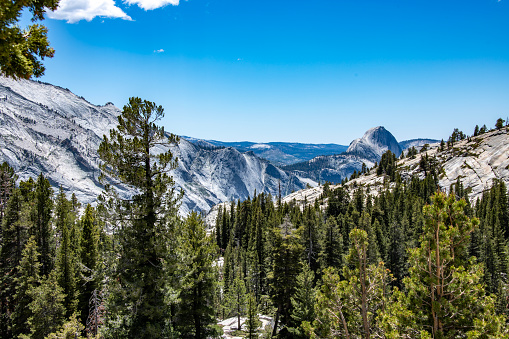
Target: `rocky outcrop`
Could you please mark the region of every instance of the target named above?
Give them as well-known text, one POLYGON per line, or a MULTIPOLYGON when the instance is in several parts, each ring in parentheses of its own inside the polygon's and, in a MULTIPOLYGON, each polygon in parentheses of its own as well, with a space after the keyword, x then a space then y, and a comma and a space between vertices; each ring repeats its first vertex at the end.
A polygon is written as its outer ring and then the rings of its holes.
MULTIPOLYGON (((418 154, 413 158, 406 158, 398 161, 397 166, 403 179, 410 179, 413 175, 423 179, 425 174, 420 167, 421 156, 436 160, 440 168, 439 185, 443 191, 449 192, 451 186, 459 179, 468 193, 469 199, 473 204, 487 190, 492 186, 494 180, 502 180, 509 188, 509 131, 506 127, 500 130, 493 130, 479 136, 457 142, 450 148, 440 149, 440 143, 431 144, 429 150, 418 154)), ((367 174, 347 182, 344 186, 352 191, 354 187, 362 187, 367 193, 376 195, 384 183, 384 177, 376 175, 376 171, 372 170, 367 174)), ((323 190, 322 186, 296 192, 285 197, 283 201, 296 203, 302 206, 304 202, 312 203, 319 198, 323 190)), ((340 185, 332 185, 331 190, 340 185)))
MULTIPOLYGON (((30 177, 35 177, 42 173, 47 177, 55 188, 61 185, 69 194, 74 192, 82 203, 94 202, 103 189, 98 180, 100 160, 96 152, 104 134, 108 134, 110 129, 115 128, 120 110, 110 103, 103 106, 96 106, 66 89, 44 83, 24 80, 17 81, 0 77, 0 162, 6 161, 15 169, 21 180, 26 180, 30 177)), ((212 148, 207 145, 195 145, 182 138, 179 145, 171 149, 178 158, 178 168, 172 172, 177 188, 185 191, 180 210, 183 215, 192 210, 206 211, 216 204, 229 200, 246 199, 256 193, 285 194, 304 188, 307 184, 316 185, 312 180, 300 178, 295 174, 284 171, 250 152, 242 153, 233 148, 212 148)), ((118 186, 121 195, 128 196, 133 192, 127 187, 118 186)))
POLYGON ((363 157, 373 162, 379 161, 383 153, 389 150, 397 156, 401 154, 402 150, 399 144, 393 135, 382 126, 378 126, 370 129, 361 137, 352 141, 345 154, 355 154, 363 157))

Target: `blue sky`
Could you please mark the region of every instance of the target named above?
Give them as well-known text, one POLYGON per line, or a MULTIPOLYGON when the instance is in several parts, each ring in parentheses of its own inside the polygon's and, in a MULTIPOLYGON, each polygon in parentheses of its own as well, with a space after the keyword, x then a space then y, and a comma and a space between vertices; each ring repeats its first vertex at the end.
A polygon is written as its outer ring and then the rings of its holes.
POLYGON ((111 101, 120 108, 134 95, 155 102, 165 107, 166 117, 162 123, 167 130, 183 135, 227 141, 281 141, 347 144, 372 126, 383 125, 399 140, 421 137, 446 138, 456 127, 471 135, 476 124, 492 126, 497 118, 509 116, 509 0, 448 1, 422 0, 375 1, 365 0, 291 1, 187 0, 61 0, 59 11, 49 14, 44 23, 49 29, 49 38, 56 51, 55 57, 46 61, 46 75, 40 80, 68 88, 96 105, 111 101))

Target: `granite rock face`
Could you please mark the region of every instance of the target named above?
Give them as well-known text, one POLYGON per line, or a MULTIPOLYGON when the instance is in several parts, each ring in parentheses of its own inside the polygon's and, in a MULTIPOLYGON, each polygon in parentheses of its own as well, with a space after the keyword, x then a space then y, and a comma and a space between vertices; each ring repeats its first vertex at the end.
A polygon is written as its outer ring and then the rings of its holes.
POLYGON ((361 155, 365 158, 371 160, 372 162, 379 161, 383 153, 389 150, 398 157, 402 151, 401 147, 394 136, 382 126, 378 126, 370 129, 361 137, 352 141, 346 152, 348 154, 357 154, 361 155))
MULTIPOLYGON (((14 168, 21 180, 26 180, 30 177, 36 178, 42 172, 55 188, 62 186, 67 193, 75 193, 82 203, 93 203, 104 188, 98 180, 100 160, 96 152, 103 136, 109 134, 109 130, 115 128, 120 110, 111 103, 101 106, 94 105, 66 89, 44 83, 24 80, 15 81, 0 76, 0 162, 5 161, 14 168)), ((181 139, 181 143, 171 148, 178 159, 179 167, 172 172, 177 188, 186 191, 179 211, 186 215, 190 210, 207 211, 214 205, 226 201, 239 199, 244 200, 255 193, 286 194, 316 183, 279 168, 249 152, 242 153, 233 148, 208 149, 181 139)), ((118 186, 121 195, 128 196, 134 192, 128 187, 118 186)), ((166 148, 156 150, 162 153, 166 148)))
MULTIPOLYGON (((483 192, 491 188, 494 180, 502 180, 509 188, 509 130, 506 126, 500 130, 493 130, 479 136, 457 142, 450 148, 445 147, 442 151, 439 143, 430 144, 428 151, 417 154, 414 158, 406 158, 398 161, 397 165, 403 179, 408 179, 415 175, 422 179, 426 175, 420 168, 419 164, 422 157, 426 156, 437 161, 440 169, 439 180, 439 186, 444 192, 449 192, 452 185, 459 179, 468 193, 469 200, 473 203, 482 196, 483 192)), ((345 187, 352 191, 354 187, 362 187, 366 192, 376 195, 383 184, 384 180, 383 176, 377 176, 375 169, 370 172, 346 183, 345 187)), ((287 196, 283 200, 287 202, 293 201, 302 206, 304 202, 311 203, 318 199, 323 191, 323 186, 320 186, 296 192, 287 196)), ((341 185, 331 185, 331 190, 341 185)))

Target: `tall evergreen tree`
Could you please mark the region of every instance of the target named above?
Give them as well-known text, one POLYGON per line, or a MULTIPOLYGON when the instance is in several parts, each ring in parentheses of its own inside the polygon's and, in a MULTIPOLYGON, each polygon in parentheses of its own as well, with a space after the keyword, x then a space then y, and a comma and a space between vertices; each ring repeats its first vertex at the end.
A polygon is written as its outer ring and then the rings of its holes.
POLYGON ((71 202, 66 198, 64 190, 61 186, 57 196, 55 208, 55 220, 56 228, 60 235, 59 244, 57 251, 56 267, 58 271, 57 276, 58 283, 62 289, 65 296, 64 301, 64 305, 67 317, 71 316, 76 311, 78 299, 77 272, 78 261, 77 254, 72 245, 71 232, 74 227, 74 217, 71 216, 72 210, 71 202))
POLYGON ((259 335, 257 333, 261 323, 259 319, 258 313, 258 309, 255 296, 250 292, 247 298, 247 313, 246 322, 247 338, 252 339, 259 338, 259 335))
POLYGON ((329 267, 341 268, 343 263, 343 237, 340 228, 337 223, 335 217, 329 217, 326 222, 322 237, 321 238, 322 243, 321 248, 322 250, 320 254, 320 264, 322 269, 329 267))
POLYGON ((499 130, 503 128, 504 124, 504 120, 502 118, 498 118, 496 122, 495 127, 499 130))
POLYGON ((95 218, 95 212, 93 207, 89 204, 88 204, 81 219, 82 231, 81 248, 80 258, 81 262, 80 287, 81 285, 80 291, 78 309, 83 322, 89 316, 89 301, 93 293, 93 291, 99 289, 99 284, 100 278, 99 271, 100 267, 99 248, 99 238, 100 234, 97 220, 95 218))
POLYGON ((364 230, 355 229, 350 232, 351 246, 347 257, 348 263, 343 269, 343 280, 333 268, 326 269, 322 278, 322 284, 317 294, 315 306, 316 318, 313 322, 305 322, 303 326, 310 337, 315 338, 361 338, 384 337, 378 315, 383 314, 387 300, 388 287, 391 277, 381 262, 377 264, 368 264, 368 236, 364 230))
MULTIPOLYGON (((296 278, 301 271, 300 260, 301 254, 303 249, 299 238, 295 233, 292 224, 286 216, 281 226, 274 228, 273 233, 273 266, 269 278, 271 282, 271 291, 272 299, 277 308, 273 336, 277 333, 280 319, 283 325, 289 324, 291 320, 290 316, 292 309, 291 298, 295 292, 296 286, 296 278)), ((284 326, 279 334, 279 337, 290 337, 290 335, 284 326)))
POLYGON ((184 224, 182 247, 184 259, 181 264, 181 271, 183 275, 182 282, 182 288, 179 294, 179 303, 176 318, 176 326, 180 333, 181 338, 205 338, 215 333, 212 326, 215 322, 213 305, 217 278, 212 265, 216 255, 217 249, 213 239, 206 235, 205 228, 203 221, 194 211, 187 218, 184 224))
POLYGON ((1 285, 0 292, 0 337, 11 337, 9 326, 10 320, 9 316, 12 311, 13 305, 13 298, 15 286, 15 279, 17 275, 17 267, 21 260, 22 256, 22 250, 27 238, 28 231, 21 221, 21 217, 23 203, 21 195, 18 189, 15 189, 5 208, 5 214, 3 221, 0 225, 1 232, 0 263, 0 281, 1 285))
POLYGON ((315 302, 314 273, 307 264, 303 264, 303 269, 296 279, 297 283, 295 294, 291 297, 291 301, 293 309, 291 315, 293 326, 288 330, 294 338, 306 338, 305 331, 303 327, 303 322, 312 322, 315 317, 314 306, 315 302))
POLYGON ((53 191, 48 179, 41 173, 36 181, 34 195, 33 228, 33 233, 36 237, 37 244, 40 255, 41 271, 41 276, 47 276, 53 268, 54 264, 55 250, 55 244, 54 231, 50 222, 51 220, 53 205, 53 191))
POLYGON ((18 267, 19 275, 15 280, 16 285, 13 303, 15 307, 11 315, 12 325, 12 337, 16 338, 20 336, 29 334, 30 330, 28 319, 32 316, 32 312, 29 307, 32 300, 30 292, 40 284, 39 278, 40 264, 38 260, 39 255, 34 237, 31 237, 23 250, 22 259, 18 267))
POLYGON ((155 125, 164 115, 163 108, 154 103, 131 97, 119 117, 117 129, 111 130, 109 138, 105 136, 97 152, 104 163, 101 167, 104 174, 108 175, 119 183, 129 186, 139 192, 129 199, 122 199, 112 186, 106 185, 106 204, 116 209, 115 219, 120 222, 114 231, 119 260, 111 279, 109 309, 109 324, 112 332, 132 338, 147 338, 162 337, 168 322, 168 306, 165 302, 163 289, 171 273, 164 270, 171 265, 166 265, 170 255, 171 233, 177 218, 177 199, 173 180, 168 172, 176 167, 176 160, 168 146, 178 142, 178 136, 166 134, 163 128, 155 125))
POLYGON ((247 293, 245 284, 244 280, 240 276, 240 272, 238 272, 229 289, 225 298, 226 302, 225 306, 228 314, 237 317, 237 329, 240 330, 241 328, 241 317, 246 314, 247 306, 247 293))

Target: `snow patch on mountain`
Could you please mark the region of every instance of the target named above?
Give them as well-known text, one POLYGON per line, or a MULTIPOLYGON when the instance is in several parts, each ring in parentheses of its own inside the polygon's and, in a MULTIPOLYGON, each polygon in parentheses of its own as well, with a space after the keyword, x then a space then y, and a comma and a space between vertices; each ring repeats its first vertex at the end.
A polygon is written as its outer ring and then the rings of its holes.
POLYGON ((272 146, 265 144, 255 144, 249 147, 252 149, 268 149, 272 148, 272 146))

